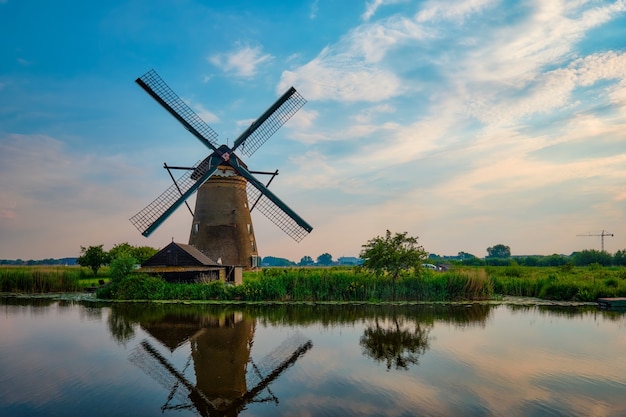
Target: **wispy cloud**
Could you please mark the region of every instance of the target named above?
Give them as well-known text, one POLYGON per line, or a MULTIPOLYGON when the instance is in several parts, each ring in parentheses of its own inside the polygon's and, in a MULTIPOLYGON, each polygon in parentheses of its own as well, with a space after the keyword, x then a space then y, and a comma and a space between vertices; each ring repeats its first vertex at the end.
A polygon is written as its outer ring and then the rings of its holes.
POLYGON ((317 18, 317 14, 319 10, 319 0, 314 0, 311 5, 310 10, 309 16, 312 20, 317 18))
POLYGON ((260 46, 252 47, 247 45, 241 46, 231 52, 209 56, 208 61, 225 72, 234 76, 248 78, 256 75, 259 66, 269 61, 273 58, 271 54, 263 54, 263 48, 260 46))

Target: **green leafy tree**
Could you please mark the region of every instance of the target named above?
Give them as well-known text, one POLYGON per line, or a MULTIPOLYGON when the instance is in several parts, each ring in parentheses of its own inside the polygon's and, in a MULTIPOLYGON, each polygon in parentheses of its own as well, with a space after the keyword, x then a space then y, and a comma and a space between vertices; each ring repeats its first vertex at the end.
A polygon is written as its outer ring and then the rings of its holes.
POLYGON ((371 270, 378 274, 389 273, 395 282, 401 271, 409 270, 413 269, 415 273, 419 274, 422 264, 427 256, 427 252, 418 243, 418 237, 407 236, 407 232, 401 233, 396 233, 393 237, 388 229, 384 237, 378 236, 368 241, 363 247, 360 256, 364 261, 363 267, 371 270))
POLYGON ((147 246, 143 246, 137 247, 125 242, 123 243, 117 244, 108 252, 110 257, 111 261, 116 259, 124 255, 129 255, 135 259, 137 264, 141 264, 156 254, 158 251, 157 249, 147 246))
POLYGON ((488 248, 487 247, 488 257, 493 258, 508 258, 511 256, 511 252, 510 247, 502 244, 498 244, 488 248))
POLYGON ((309 266, 314 264, 315 263, 311 256, 303 256, 298 264, 298 265, 303 266, 309 266))
POLYGON ((603 266, 609 266, 613 261, 613 257, 609 253, 605 251, 591 250, 583 250, 572 255, 574 262, 576 266, 587 266, 593 264, 599 264, 603 266))
POLYGON ((317 257, 317 263, 320 265, 327 266, 332 265, 333 261, 332 257, 333 256, 328 253, 323 253, 317 257))
POLYGON ((158 253, 158 249, 153 248, 148 246, 139 246, 133 248, 132 255, 137 261, 138 264, 142 264, 153 256, 158 253))
POLYGON ((125 241, 124 243, 121 243, 114 245, 112 249, 108 251, 109 256, 111 260, 115 260, 117 258, 123 255, 130 255, 132 256, 134 249, 134 247, 125 241))
POLYGON ((614 254, 613 259, 613 264, 622 266, 626 265, 626 250, 619 250, 614 254))
POLYGON ((97 246, 90 246, 86 248, 81 246, 81 256, 77 259, 77 263, 82 266, 90 268, 93 272, 94 276, 97 276, 97 272, 102 265, 109 263, 109 257, 107 252, 103 250, 103 245, 99 245, 97 246))

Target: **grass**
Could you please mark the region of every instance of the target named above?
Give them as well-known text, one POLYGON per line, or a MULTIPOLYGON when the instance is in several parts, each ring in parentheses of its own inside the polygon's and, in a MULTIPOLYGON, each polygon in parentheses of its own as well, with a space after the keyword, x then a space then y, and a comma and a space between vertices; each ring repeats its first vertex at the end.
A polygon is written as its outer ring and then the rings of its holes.
POLYGON ((594 265, 587 267, 552 267, 540 268, 515 266, 511 267, 487 267, 486 272, 493 283, 495 293, 505 295, 535 297, 544 299, 564 301, 593 301, 601 297, 626 297, 626 269, 618 267, 612 267, 606 268, 594 265))
POLYGON ((73 292, 80 291, 88 287, 99 285, 99 280, 103 279, 107 281, 105 277, 108 272, 108 268, 103 268, 97 278, 87 269, 76 266, 54 266, 0 266, 0 292, 38 293, 61 292, 73 292))
POLYGON ((165 299, 188 300, 223 300, 256 302, 263 301, 311 301, 338 302, 353 301, 357 302, 402 301, 439 301, 487 299, 493 297, 493 288, 486 274, 480 270, 464 269, 446 273, 424 271, 420 277, 410 274, 401 275, 395 282, 388 276, 377 276, 358 268, 270 268, 257 273, 245 273, 243 285, 233 286, 218 281, 207 284, 179 284, 167 283, 157 278, 145 276, 130 276, 98 291, 97 296, 101 298, 121 300, 158 300, 165 299))
MULTIPOLYGON (((600 297, 626 297, 626 268, 593 266, 587 267, 524 267, 514 264, 506 267, 458 267, 446 272, 423 271, 419 277, 411 273, 402 274, 395 282, 388 276, 377 276, 361 268, 267 268, 257 272, 245 272, 243 285, 234 286, 220 282, 205 284, 183 284, 167 283, 159 278, 133 275, 99 289, 96 294, 98 298, 120 300, 211 300, 257 302, 262 301, 337 302, 426 301, 444 301, 493 299, 502 296, 521 296, 563 301, 594 301, 600 297)), ((0 292, 38 293, 83 291, 87 287, 99 286, 99 280, 109 281, 109 270, 104 266, 95 278, 88 269, 78 267, 50 266, 1 266, 0 271, 0 292)))

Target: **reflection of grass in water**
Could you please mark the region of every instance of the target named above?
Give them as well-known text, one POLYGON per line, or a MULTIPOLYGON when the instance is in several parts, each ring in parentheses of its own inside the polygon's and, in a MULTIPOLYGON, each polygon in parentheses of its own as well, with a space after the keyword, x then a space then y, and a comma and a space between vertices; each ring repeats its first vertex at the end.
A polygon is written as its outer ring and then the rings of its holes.
POLYGON ((76 291, 80 289, 80 280, 84 277, 84 273, 82 269, 78 267, 68 266, 2 266, 0 269, 0 291, 5 292, 15 292, 38 293, 72 291, 76 291))

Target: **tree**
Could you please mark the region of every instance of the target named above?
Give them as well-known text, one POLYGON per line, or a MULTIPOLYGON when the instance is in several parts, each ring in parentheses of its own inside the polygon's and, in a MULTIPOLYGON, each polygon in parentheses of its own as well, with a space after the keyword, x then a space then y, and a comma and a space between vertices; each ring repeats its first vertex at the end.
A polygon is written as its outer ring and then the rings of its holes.
POLYGON ((619 265, 621 266, 626 265, 626 250, 619 250, 614 254, 613 259, 613 264, 615 265, 619 265))
POLYGON ((272 256, 267 256, 262 259, 262 265, 266 266, 283 267, 291 266, 295 265, 295 263, 285 258, 274 257, 272 256))
POLYGON ((110 260, 113 260, 123 255, 124 254, 132 256, 133 254, 134 247, 125 241, 124 243, 121 243, 114 245, 112 249, 108 251, 109 256, 110 260))
POLYGON ((583 251, 572 254, 573 259, 576 266, 587 266, 593 264, 599 264, 603 266, 608 266, 612 264, 613 258, 610 254, 605 251, 591 250, 583 250, 583 251))
POLYGON ((148 246, 139 246, 133 248, 132 255, 137 261, 137 263, 141 264, 149 259, 157 253, 158 253, 158 249, 153 248, 148 246))
POLYGON ((493 258, 508 258, 511 256, 511 252, 510 247, 502 244, 498 244, 488 248, 487 247, 488 257, 493 258))
POLYGON ((363 267, 371 270, 378 274, 389 273, 395 282, 401 271, 413 269, 417 274, 421 270, 421 266, 427 256, 427 252, 418 243, 418 237, 407 236, 407 232, 401 233, 396 233, 393 237, 388 229, 385 237, 378 236, 368 241, 363 247, 360 256, 364 261, 363 267))
POLYGON ((97 276, 97 272, 101 265, 105 264, 109 262, 109 257, 107 253, 103 249, 103 245, 96 246, 90 246, 87 248, 81 246, 81 256, 77 259, 77 263, 82 266, 90 268, 93 272, 95 277, 97 276))
POLYGON ((143 246, 137 247, 125 242, 124 243, 116 244, 108 253, 111 261, 125 255, 133 257, 136 261, 136 263, 140 264, 144 262, 156 254, 158 251, 157 249, 147 246, 143 246))
POLYGON ((317 263, 320 265, 327 266, 332 265, 333 260, 331 255, 328 253, 323 253, 317 257, 317 263))
POLYGON ((298 265, 303 266, 309 266, 314 264, 315 263, 311 256, 303 256, 298 264, 298 265))

